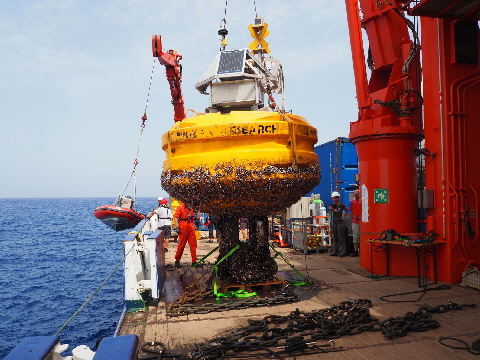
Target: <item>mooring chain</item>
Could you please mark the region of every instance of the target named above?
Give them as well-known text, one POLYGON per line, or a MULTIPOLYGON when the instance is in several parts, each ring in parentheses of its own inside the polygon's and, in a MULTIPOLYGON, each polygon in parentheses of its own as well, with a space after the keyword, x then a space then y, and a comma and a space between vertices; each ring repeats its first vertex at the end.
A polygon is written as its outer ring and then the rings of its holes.
POLYGON ((332 340, 348 333, 348 328, 361 325, 376 324, 380 322, 369 314, 369 308, 372 303, 368 300, 358 300, 354 303, 347 301, 327 309, 304 312, 298 309, 285 316, 269 315, 260 320, 247 320, 249 325, 235 330, 228 336, 214 338, 205 344, 199 346, 200 353, 210 353, 218 348, 218 352, 223 352, 225 347, 236 353, 253 348, 263 348, 274 347, 279 350, 276 354, 288 354, 293 355, 344 350, 340 348, 336 349, 332 340), (326 344, 317 345, 316 340, 331 340, 326 344))
MULTIPOLYGON (((381 321, 371 315, 369 308, 373 306, 371 300, 365 299, 359 299, 354 302, 350 301, 345 301, 329 308, 307 312, 296 310, 287 315, 268 315, 259 320, 247 319, 249 325, 232 330, 228 335, 214 338, 202 344, 198 344, 187 354, 172 354, 167 352, 163 343, 146 343, 147 347, 142 350, 156 354, 160 357, 172 357, 187 360, 214 359, 237 357, 242 353, 247 353, 249 357, 263 357, 283 359, 282 355, 293 356, 348 350, 343 347, 336 347, 334 339, 347 335, 353 335, 368 331, 378 331, 391 340, 394 336, 404 336, 409 331, 425 331, 435 327, 427 325, 431 319, 432 314, 467 308, 476 308, 475 304, 459 304, 450 302, 446 305, 441 305, 433 307, 425 306, 418 308, 416 312, 407 312, 404 317, 392 318, 381 321), (318 340, 328 341, 322 344, 317 344, 318 340), (392 329, 392 323, 394 328, 398 326, 402 330, 392 329)), ((480 348, 480 344, 475 344, 471 346, 462 347, 440 342, 444 345, 457 349, 467 349, 476 355, 480 348)), ((455 340, 465 344, 462 340, 451 338, 441 338, 445 340, 455 340)), ((213 305, 204 304, 205 308, 213 305)))
POLYGON ((196 291, 187 292, 182 295, 179 299, 171 303, 168 307, 167 314, 173 311, 179 311, 174 309, 185 307, 189 307, 194 305, 191 304, 196 301, 200 301, 210 296, 213 296, 213 290, 204 290, 206 291, 198 290, 194 290, 196 291))
POLYGON ((381 322, 379 325, 381 331, 384 336, 390 339, 397 337, 406 336, 410 331, 418 332, 429 331, 427 330, 438 328, 441 324, 436 320, 432 319, 432 314, 437 313, 444 313, 451 310, 460 310, 464 308, 475 308, 477 304, 466 304, 460 305, 456 303, 449 302, 447 305, 440 305, 433 307, 425 306, 421 307, 415 312, 408 312, 403 317, 389 318, 381 322))
POLYGON ((371 315, 369 309, 372 305, 371 300, 358 300, 354 302, 346 301, 326 309, 307 312, 296 310, 285 316, 269 315, 260 320, 247 320, 250 325, 236 329, 228 336, 214 338, 198 347, 200 352, 210 352, 218 347, 219 351, 224 351, 223 347, 227 347, 234 352, 238 352, 250 346, 257 347, 270 347, 274 346, 278 349, 283 349, 280 353, 298 354, 316 351, 325 352, 328 345, 317 345, 315 341, 336 339, 346 335, 355 335, 367 331, 378 331, 391 340, 394 336, 404 336, 411 331, 425 331, 437 327, 439 323, 431 318, 433 313, 440 313, 452 310, 458 310, 469 307, 475 307, 475 304, 467 304, 461 305, 454 303, 432 307, 425 306, 420 308, 415 312, 408 312, 404 317, 390 318, 382 322, 371 315))
MULTIPOLYGON (((167 311, 166 315, 172 317, 182 316, 190 314, 204 314, 212 312, 219 312, 244 309, 252 307, 257 307, 279 305, 299 301, 299 296, 292 292, 281 293, 273 297, 258 298, 256 297, 246 298, 232 302, 216 303, 207 303, 197 306, 191 303, 171 303, 167 311)), ((209 296, 213 296, 213 292, 208 290, 208 293, 201 293, 193 295, 188 298, 191 300, 201 300, 209 296)))

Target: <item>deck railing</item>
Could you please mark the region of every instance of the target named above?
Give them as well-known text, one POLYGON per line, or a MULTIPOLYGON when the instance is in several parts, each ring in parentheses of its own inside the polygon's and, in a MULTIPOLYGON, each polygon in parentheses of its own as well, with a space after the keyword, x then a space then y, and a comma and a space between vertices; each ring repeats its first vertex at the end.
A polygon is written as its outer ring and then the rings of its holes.
POLYGON ((156 299, 160 297, 165 280, 164 230, 158 230, 158 215, 150 213, 135 229, 127 234, 123 241, 125 258, 124 267, 124 300, 126 305, 127 311, 136 311, 144 309, 146 301, 151 298, 156 299))

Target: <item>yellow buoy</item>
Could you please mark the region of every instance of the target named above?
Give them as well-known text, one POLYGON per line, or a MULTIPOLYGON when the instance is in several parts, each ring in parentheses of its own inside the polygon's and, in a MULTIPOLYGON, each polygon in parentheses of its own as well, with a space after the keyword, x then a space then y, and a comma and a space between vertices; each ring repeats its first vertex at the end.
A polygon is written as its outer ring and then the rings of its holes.
POLYGON ((211 113, 192 117, 176 123, 162 138, 162 147, 166 154, 162 176, 162 186, 171 196, 197 209, 211 214, 232 216, 267 215, 290 206, 319 183, 320 173, 318 158, 314 151, 314 146, 317 141, 317 131, 300 116, 286 113, 262 111, 233 111, 227 114, 211 113))

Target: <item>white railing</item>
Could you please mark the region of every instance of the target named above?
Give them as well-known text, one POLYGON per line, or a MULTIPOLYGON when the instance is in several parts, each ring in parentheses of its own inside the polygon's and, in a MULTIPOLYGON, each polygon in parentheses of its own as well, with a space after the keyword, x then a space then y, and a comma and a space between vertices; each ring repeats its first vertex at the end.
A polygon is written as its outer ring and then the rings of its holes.
POLYGON ((127 234, 123 241, 125 258, 124 267, 124 299, 128 310, 140 309, 143 308, 148 295, 155 299, 160 297, 165 279, 165 261, 163 231, 157 230, 158 218, 157 214, 149 214, 146 219, 139 224, 135 229, 127 234))

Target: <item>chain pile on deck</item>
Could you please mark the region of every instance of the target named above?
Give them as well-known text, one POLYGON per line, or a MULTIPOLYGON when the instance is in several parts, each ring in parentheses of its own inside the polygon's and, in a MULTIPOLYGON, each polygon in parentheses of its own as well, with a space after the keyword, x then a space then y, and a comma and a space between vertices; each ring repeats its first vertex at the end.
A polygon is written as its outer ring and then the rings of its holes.
MULTIPOLYGON (((189 354, 181 355, 184 360, 209 360, 237 357, 241 354, 247 357, 263 357, 283 359, 282 355, 289 356, 305 355, 346 350, 345 348, 335 346, 334 340, 346 335, 355 335, 367 331, 381 332, 384 336, 390 339, 399 336, 405 336, 412 331, 418 332, 425 331, 439 327, 440 323, 432 318, 433 313, 442 313, 452 310, 460 310, 466 308, 475 308, 476 304, 460 304, 450 302, 446 305, 439 305, 434 307, 426 306, 420 307, 414 312, 408 312, 402 317, 394 317, 381 321, 370 314, 371 301, 367 299, 359 299, 354 302, 345 301, 328 308, 306 312, 297 309, 284 316, 280 315, 268 315, 259 320, 248 319, 248 325, 230 331, 227 335, 214 338, 202 344, 197 344, 189 354), (325 342, 317 344, 318 340, 325 342)), ((160 354, 164 357, 170 357, 163 343, 151 343, 149 348, 144 351, 160 354), (158 352, 155 347, 159 347, 158 352)))
POLYGON ((371 300, 361 299, 354 302, 346 301, 326 309, 304 312, 297 309, 286 316, 272 315, 265 316, 262 320, 247 320, 249 325, 235 330, 227 336, 214 338, 202 345, 198 346, 199 352, 193 355, 190 359, 216 359, 223 358, 229 350, 234 353, 246 352, 250 353, 263 352, 265 356, 272 355, 274 350, 264 351, 270 347, 282 350, 274 352, 278 355, 287 354, 288 356, 341 350, 334 347, 331 342, 321 345, 316 344, 318 340, 330 340, 337 339, 343 336, 359 334, 366 331, 379 331, 386 337, 390 339, 399 336, 406 336, 410 331, 419 332, 426 331, 439 327, 440 323, 432 318, 431 314, 476 307, 474 303, 461 305, 454 303, 432 307, 424 306, 413 312, 406 313, 404 317, 391 318, 381 321, 371 315, 369 309, 372 305, 371 300))
MULTIPOLYGON (((222 312, 232 310, 239 310, 254 307, 261 307, 279 305, 299 301, 299 297, 294 293, 289 292, 287 293, 281 293, 272 297, 255 297, 239 299, 235 299, 232 301, 223 301, 219 303, 215 303, 211 302, 196 306, 192 303, 184 303, 174 302, 169 305, 166 315, 170 317, 175 317, 193 314, 206 314, 212 312, 222 312)), ((214 297, 213 292, 209 292, 195 295, 191 300, 201 300, 210 297, 214 297)))

